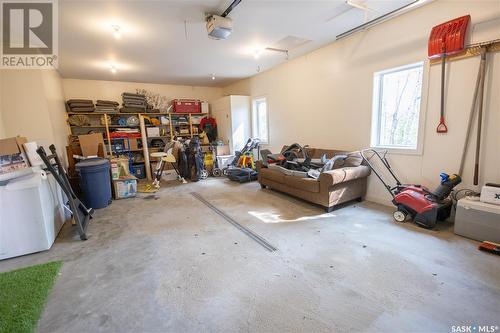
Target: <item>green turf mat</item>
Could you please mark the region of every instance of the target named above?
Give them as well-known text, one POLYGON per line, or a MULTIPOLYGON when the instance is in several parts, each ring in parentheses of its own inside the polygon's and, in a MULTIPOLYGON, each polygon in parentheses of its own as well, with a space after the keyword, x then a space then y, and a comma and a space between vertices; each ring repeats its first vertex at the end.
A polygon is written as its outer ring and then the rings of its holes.
POLYGON ((50 291, 53 285, 62 263, 58 261, 39 265, 23 268, 8 272, 0 273, 0 333, 15 332, 33 332, 40 317, 50 291))

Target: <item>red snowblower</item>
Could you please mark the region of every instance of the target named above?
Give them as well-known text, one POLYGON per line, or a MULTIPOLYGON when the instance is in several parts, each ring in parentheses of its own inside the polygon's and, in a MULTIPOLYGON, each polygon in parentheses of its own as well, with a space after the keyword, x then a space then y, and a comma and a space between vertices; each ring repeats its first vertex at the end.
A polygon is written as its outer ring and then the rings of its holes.
POLYGON ((397 208, 393 215, 395 221, 404 223, 409 215, 417 225, 429 229, 434 228, 438 221, 442 221, 446 219, 450 216, 452 205, 452 199, 449 197, 454 187, 458 185, 461 181, 461 177, 455 174, 451 175, 444 173, 440 173, 441 183, 433 192, 421 185, 414 185, 402 184, 393 172, 389 163, 386 157, 387 151, 380 152, 374 149, 365 149, 361 153, 367 164, 383 184, 392 197, 392 202, 397 208), (392 187, 384 179, 380 171, 375 168, 372 159, 375 157, 385 167, 395 183, 392 187))

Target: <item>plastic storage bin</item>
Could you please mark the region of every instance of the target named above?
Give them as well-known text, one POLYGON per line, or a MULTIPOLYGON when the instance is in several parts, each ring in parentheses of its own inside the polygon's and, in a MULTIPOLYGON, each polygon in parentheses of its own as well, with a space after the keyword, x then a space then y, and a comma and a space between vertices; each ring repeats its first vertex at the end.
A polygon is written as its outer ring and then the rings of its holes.
POLYGON ((145 165, 143 164, 134 164, 136 165, 132 165, 132 169, 133 175, 139 179, 143 179, 146 178, 145 169, 145 165))
POLYGON ((458 200, 456 213, 455 217, 454 232, 459 235, 479 241, 492 241, 500 244, 500 205, 496 205, 477 201, 473 201, 466 198, 458 200))
POLYGON ((218 168, 221 169, 227 168, 232 161, 234 160, 235 156, 236 155, 218 155, 217 158, 218 168))
POLYGON ((110 163, 107 159, 101 158, 90 158, 77 163, 75 167, 80 174, 80 185, 83 195, 83 201, 87 207, 97 209, 107 207, 112 201, 110 174, 110 163))

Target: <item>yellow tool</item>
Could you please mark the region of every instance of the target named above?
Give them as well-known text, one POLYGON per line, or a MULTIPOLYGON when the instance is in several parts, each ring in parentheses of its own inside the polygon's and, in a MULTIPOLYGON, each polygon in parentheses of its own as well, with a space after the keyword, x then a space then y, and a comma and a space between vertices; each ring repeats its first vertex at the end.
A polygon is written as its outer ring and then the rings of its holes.
POLYGON ((159 119, 150 117, 145 115, 143 115, 143 118, 148 120, 149 121, 151 125, 157 126, 161 125, 161 121, 159 119))
POLYGON ((238 167, 240 167, 244 168, 250 165, 251 169, 255 169, 255 165, 254 163, 253 156, 252 155, 247 153, 241 156, 240 157, 238 161, 238 167))

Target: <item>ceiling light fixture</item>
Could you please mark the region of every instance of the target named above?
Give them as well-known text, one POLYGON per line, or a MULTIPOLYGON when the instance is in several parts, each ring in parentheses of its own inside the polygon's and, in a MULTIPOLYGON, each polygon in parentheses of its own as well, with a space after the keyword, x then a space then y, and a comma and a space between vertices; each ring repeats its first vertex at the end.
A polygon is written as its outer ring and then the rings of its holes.
POLYGON ((121 27, 118 25, 113 25, 111 26, 113 30, 113 35, 115 38, 116 39, 120 39, 121 37, 121 31, 120 33, 121 27))
POLYGON ((212 74, 211 79, 211 80, 215 80, 216 78, 214 74, 212 74))
POLYGON ((115 74, 117 73, 117 69, 115 65, 111 65, 110 68, 111 73, 115 74))
POLYGON ((254 52, 254 57, 255 59, 259 59, 261 55, 263 52, 263 50, 261 49, 255 49, 254 52))

